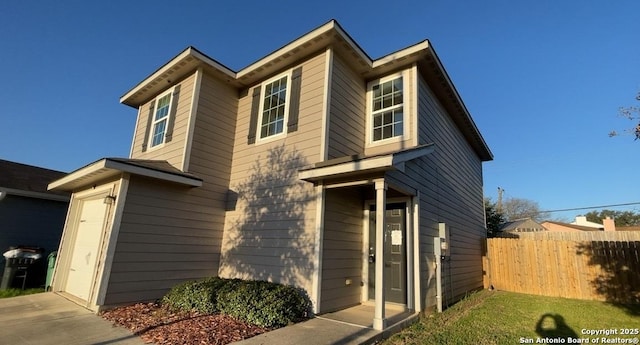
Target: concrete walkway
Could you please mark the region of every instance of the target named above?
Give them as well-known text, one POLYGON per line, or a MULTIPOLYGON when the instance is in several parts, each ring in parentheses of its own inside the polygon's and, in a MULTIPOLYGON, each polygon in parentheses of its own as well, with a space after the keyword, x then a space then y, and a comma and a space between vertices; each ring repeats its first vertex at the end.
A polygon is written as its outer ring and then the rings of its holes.
MULTIPOLYGON (((10 298, 0 299, 0 344, 47 345, 144 345, 143 341, 125 328, 117 327, 86 309, 56 294, 50 292, 10 298)), ((373 330, 369 323, 372 318, 372 307, 360 306, 321 316, 310 320, 276 330, 233 344, 238 345, 325 345, 330 344, 351 345, 370 344, 397 331, 415 320, 418 315, 388 310, 390 324, 395 324, 383 332, 373 330)))
POLYGON ((104 320, 90 311, 56 294, 48 292, 31 295, 0 299, 0 344, 50 345, 117 345, 141 345, 146 343, 126 329, 112 326, 110 322, 104 320))
POLYGON ((235 343, 232 345, 295 345, 299 344, 312 345, 352 345, 371 344, 379 340, 384 339, 404 328, 418 319, 418 314, 387 308, 387 312, 389 327, 383 331, 377 331, 372 328, 374 306, 361 305, 331 313, 322 315, 310 320, 282 328, 235 343))

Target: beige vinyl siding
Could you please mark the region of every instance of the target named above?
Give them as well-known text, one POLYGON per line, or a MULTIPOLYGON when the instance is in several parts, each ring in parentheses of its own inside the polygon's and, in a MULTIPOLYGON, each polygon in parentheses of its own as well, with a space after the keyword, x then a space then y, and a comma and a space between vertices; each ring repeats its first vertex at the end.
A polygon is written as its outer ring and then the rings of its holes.
POLYGON ((219 252, 221 238, 220 233, 211 228, 213 214, 206 198, 195 196, 199 189, 131 175, 122 217, 104 304, 113 305, 160 298, 173 286, 183 281, 217 275, 219 252))
POLYGON ((450 261, 443 262, 443 288, 444 302, 449 303, 457 299, 467 291, 482 287, 482 264, 481 241, 485 238, 481 161, 423 80, 419 77, 419 144, 435 143, 435 151, 429 155, 406 164, 405 173, 396 172, 390 173, 390 181, 407 184, 420 191, 420 237, 422 298, 426 302, 425 309, 435 305, 435 282, 427 282, 427 277, 433 276, 433 239, 438 236, 438 223, 443 222, 450 227, 450 261))
MULTIPOLYGON (((207 215, 210 228, 221 242, 224 225, 227 192, 229 188, 229 181, 231 169, 237 108, 237 90, 208 74, 204 73, 201 80, 198 101, 197 113, 192 121, 195 121, 189 160, 189 164, 186 170, 203 179, 203 185, 189 193, 195 198, 199 198, 197 202, 207 209, 207 215)), ((215 252, 219 254, 219 249, 215 252)))
POLYGON ((184 147, 188 130, 188 122, 191 106, 191 99, 193 92, 195 77, 194 73, 180 82, 179 81, 180 89, 176 110, 175 117, 169 121, 174 121, 173 128, 173 135, 171 141, 157 147, 148 147, 146 151, 142 153, 142 146, 144 142, 145 133, 149 131, 147 127, 149 114, 149 107, 151 103, 155 101, 155 98, 140 106, 139 118, 137 124, 134 135, 133 146, 131 153, 131 158, 140 159, 146 159, 165 160, 178 169, 182 168, 183 155, 184 147))
POLYGON ((333 72, 331 78, 331 90, 329 132, 328 159, 337 158, 355 154, 362 154, 364 151, 365 137, 366 96, 366 84, 363 78, 354 73, 340 57, 336 53, 333 60, 333 72))
POLYGON ((275 281, 298 286, 311 292, 311 279, 314 266, 315 210, 315 191, 312 184, 297 179, 297 171, 299 167, 319 161, 320 155, 325 67, 324 52, 301 63, 302 69, 298 130, 280 137, 275 140, 248 145, 247 140, 249 126, 253 88, 261 85, 255 85, 241 94, 238 104, 238 116, 235 131, 230 185, 232 202, 237 195, 237 203, 230 202, 231 209, 226 216, 220 271, 221 276, 275 281))
POLYGON ((330 189, 326 191, 323 254, 321 295, 320 312, 327 312, 342 309, 350 306, 359 304, 361 300, 363 227, 363 206, 362 195, 355 189, 330 189), (351 285, 346 284, 347 279, 351 279, 351 285))

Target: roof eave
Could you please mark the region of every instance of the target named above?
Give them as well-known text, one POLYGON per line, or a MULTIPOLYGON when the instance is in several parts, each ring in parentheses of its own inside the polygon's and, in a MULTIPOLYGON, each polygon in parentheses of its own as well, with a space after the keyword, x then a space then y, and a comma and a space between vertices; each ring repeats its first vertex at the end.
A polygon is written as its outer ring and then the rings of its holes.
POLYGON ((48 186, 48 190, 70 191, 71 192, 78 188, 85 186, 126 173, 153 178, 169 182, 172 182, 192 187, 198 187, 202 186, 203 181, 198 178, 174 174, 115 161, 108 158, 104 158, 97 161, 75 171, 62 178, 52 182, 48 186))
MULTIPOLYGON (((457 105, 462 112, 464 117, 463 121, 467 124, 470 130, 469 134, 473 139, 470 143, 482 161, 491 161, 494 157, 486 142, 480 132, 471 115, 457 90, 434 49, 433 45, 429 44, 428 51, 439 72, 443 77, 446 87, 450 92, 456 105, 457 105)), ((465 128, 460 129, 464 132, 465 128)))
POLYGON ((159 92, 166 88, 166 85, 179 80, 201 66, 213 70, 230 81, 236 80, 236 73, 230 69, 191 46, 189 46, 175 57, 162 66, 123 95, 120 99, 121 103, 134 107, 138 106, 159 92))
POLYGON ((431 153, 434 149, 434 144, 432 143, 405 150, 386 154, 367 157, 362 157, 356 156, 352 159, 346 159, 342 158, 336 159, 337 164, 330 164, 330 162, 320 162, 320 165, 307 168, 300 169, 298 173, 298 179, 311 182, 348 176, 363 175, 394 170, 404 171, 405 163, 431 153))

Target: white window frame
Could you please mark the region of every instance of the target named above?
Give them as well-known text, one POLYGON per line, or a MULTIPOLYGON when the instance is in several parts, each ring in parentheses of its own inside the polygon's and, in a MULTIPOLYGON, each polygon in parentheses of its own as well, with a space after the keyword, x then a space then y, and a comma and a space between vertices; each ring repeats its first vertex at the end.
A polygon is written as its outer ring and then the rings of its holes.
POLYGON ((410 74, 406 70, 371 81, 367 84, 366 105, 367 110, 366 125, 366 138, 367 146, 372 146, 383 145, 403 141, 409 138, 411 136, 408 132, 410 119, 412 115, 410 106, 409 87, 409 82, 410 74), (375 141, 373 139, 373 87, 398 78, 402 78, 402 83, 403 87, 402 94, 403 101, 402 105, 403 113, 403 134, 401 135, 375 141))
POLYGON ((261 85, 260 100, 259 111, 256 128, 256 143, 267 142, 281 138, 287 134, 287 130, 289 110, 291 99, 291 69, 285 73, 280 74, 263 82, 261 85), (264 102, 266 86, 285 77, 287 78, 287 87, 285 93, 283 128, 281 132, 263 137, 261 136, 261 132, 264 113, 264 102))
POLYGON ((171 115, 171 111, 173 106, 174 96, 173 98, 174 88, 171 89, 163 93, 155 98, 153 102, 154 102, 153 113, 151 114, 152 118, 148 136, 149 136, 149 140, 147 144, 148 150, 150 150, 162 147, 166 141, 166 135, 171 115), (158 101, 166 96, 169 95, 169 101, 167 115, 160 120, 156 120, 155 117, 158 110, 158 101), (156 125, 162 121, 166 121, 164 132, 162 136, 162 141, 155 145, 153 145, 154 139, 154 134, 156 125))

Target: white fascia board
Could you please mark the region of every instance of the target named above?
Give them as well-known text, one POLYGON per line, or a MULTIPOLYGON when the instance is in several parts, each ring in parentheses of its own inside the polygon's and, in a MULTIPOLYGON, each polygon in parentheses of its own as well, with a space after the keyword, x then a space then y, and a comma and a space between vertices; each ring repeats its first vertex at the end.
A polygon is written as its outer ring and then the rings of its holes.
POLYGON ((198 179, 165 172, 114 161, 107 159, 102 159, 53 182, 48 185, 48 190, 56 189, 72 183, 76 180, 89 175, 99 174, 101 179, 107 178, 124 172, 142 176, 154 178, 186 185, 194 187, 198 187, 202 186, 202 181, 198 179))
POLYGON ((434 148, 434 144, 428 144, 417 148, 399 152, 341 163, 324 167, 313 168, 302 170, 298 172, 298 178, 302 180, 313 180, 357 172, 365 172, 371 170, 389 170, 394 169, 404 171, 404 167, 405 163, 433 152, 434 148))
POLYGON ((94 173, 98 172, 100 170, 105 168, 106 159, 102 159, 100 160, 80 169, 73 172, 69 174, 62 178, 52 182, 48 186, 48 190, 52 190, 74 181, 75 180, 84 176, 94 173))
POLYGON ((400 152, 393 154, 393 158, 392 165, 399 166, 404 163, 421 157, 425 155, 429 154, 434 151, 434 144, 428 144, 418 148, 414 149, 400 152))
POLYGON ((212 59, 196 50, 194 47, 188 47, 184 51, 154 72, 125 94, 119 99, 120 103, 125 103, 127 99, 131 97, 146 86, 150 82, 158 78, 168 71, 175 67, 179 63, 187 57, 191 56, 213 68, 218 70, 232 79, 236 79, 236 73, 212 59))
POLYGON ((335 20, 332 20, 327 23, 308 33, 254 63, 244 68, 237 73, 237 78, 239 79, 255 70, 265 66, 273 60, 287 53, 303 47, 309 42, 313 41, 318 37, 332 30, 336 31, 341 37, 351 48, 356 54, 371 66, 372 60, 367 55, 350 37, 339 25, 335 20))
POLYGON ((382 156, 362 159, 363 160, 352 161, 331 166, 316 168, 304 171, 300 171, 298 174, 298 178, 303 180, 334 176, 348 173, 364 171, 382 168, 392 168, 393 156, 391 155, 382 156))
POLYGON ((373 61, 372 64, 372 68, 376 68, 386 64, 395 60, 399 60, 407 56, 411 56, 412 55, 420 52, 429 49, 429 42, 430 41, 426 40, 419 43, 396 52, 387 55, 373 61))

